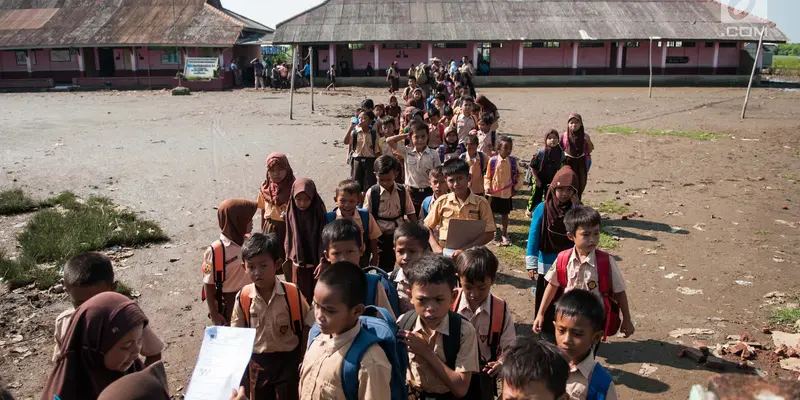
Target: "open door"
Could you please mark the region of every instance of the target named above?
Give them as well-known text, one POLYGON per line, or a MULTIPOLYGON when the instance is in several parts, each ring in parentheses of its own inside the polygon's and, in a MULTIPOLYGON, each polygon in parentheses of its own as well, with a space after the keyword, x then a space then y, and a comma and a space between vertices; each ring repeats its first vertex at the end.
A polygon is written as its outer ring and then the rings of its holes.
POLYGON ((115 72, 115 63, 114 52, 112 48, 98 48, 99 72, 99 76, 104 77, 113 77, 115 72))
POLYGON ((85 76, 88 77, 94 77, 98 76, 98 72, 97 68, 94 48, 84 48, 83 51, 84 62, 85 76))

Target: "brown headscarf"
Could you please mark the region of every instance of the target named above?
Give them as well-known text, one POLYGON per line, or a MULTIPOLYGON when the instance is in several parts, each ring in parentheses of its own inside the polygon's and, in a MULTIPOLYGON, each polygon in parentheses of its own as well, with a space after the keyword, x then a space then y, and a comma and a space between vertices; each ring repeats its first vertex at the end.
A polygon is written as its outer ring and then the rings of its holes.
POLYGON ((60 349, 61 353, 46 383, 40 400, 53 400, 55 394, 64 400, 95 400, 108 385, 127 374, 142 370, 142 363, 138 360, 125 372, 115 371, 105 368, 104 355, 109 351, 127 334, 137 326, 145 326, 149 323, 147 317, 138 305, 123 295, 113 292, 105 292, 96 295, 80 306, 73 315, 60 349))
POLYGON ((289 200, 291 189, 295 179, 292 169, 287 158, 284 154, 275 152, 269 155, 266 161, 266 176, 265 180, 261 185, 261 195, 267 202, 273 205, 280 206, 287 204, 289 200), (275 168, 281 168, 286 169, 287 173, 285 179, 279 183, 273 182, 269 176, 269 171, 275 168))
POLYGON ((479 105, 481 107, 482 113, 490 113, 494 119, 494 117, 498 110, 495 104, 490 101, 482 93, 475 98, 474 103, 479 105))
POLYGON ((226 199, 218 206, 218 222, 222 233, 233 242, 241 246, 242 245, 246 234, 248 234, 247 229, 247 224, 252 221, 253 216, 257 209, 257 203, 250 200, 242 199, 226 199))
POLYGON ((555 174, 561 166, 563 155, 563 148, 562 150, 559 144, 552 148, 547 146, 547 139, 553 134, 556 138, 557 143, 559 139, 559 133, 554 129, 546 130, 544 139, 545 141, 543 157, 539 165, 539 170, 540 178, 544 181, 551 181, 555 174))
POLYGON ((286 222, 287 232, 285 242, 285 248, 288 259, 297 265, 304 266, 309 264, 317 265, 323 255, 321 232, 326 223, 326 211, 324 203, 318 193, 314 182, 307 178, 299 178, 294 183, 287 213, 286 222), (295 203, 295 196, 300 193, 304 193, 311 198, 311 204, 307 210, 299 210, 295 203))
POLYGON ((166 373, 164 367, 163 362, 160 361, 153 364, 141 371, 124 376, 108 386, 99 396, 97 400, 169 400, 168 385, 166 373))
POLYGON ((578 113, 573 113, 569 115, 568 122, 573 119, 577 119, 582 126, 576 131, 571 131, 568 123, 567 130, 567 146, 564 150, 571 156, 575 158, 579 158, 583 156, 585 151, 585 133, 582 118, 578 113))
POLYGON ((576 175, 569 166, 563 166, 555 175, 548 191, 544 204, 544 213, 541 232, 540 243, 540 248, 543 253, 557 253, 568 248, 572 247, 572 243, 566 235, 567 233, 563 220, 565 214, 572 206, 572 200, 562 204, 556 197, 555 192, 556 188, 570 187, 577 192, 576 186, 578 179, 576 175))

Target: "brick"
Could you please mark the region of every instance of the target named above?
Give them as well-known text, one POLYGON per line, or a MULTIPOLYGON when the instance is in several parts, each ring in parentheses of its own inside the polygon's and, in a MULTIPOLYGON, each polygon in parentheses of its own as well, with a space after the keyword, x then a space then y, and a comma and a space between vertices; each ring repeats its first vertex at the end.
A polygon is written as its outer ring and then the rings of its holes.
POLYGON ((748 348, 746 344, 741 342, 736 344, 736 345, 729 349, 730 353, 736 355, 741 355, 748 348))
POLYGON ((726 366, 727 362, 721 358, 714 356, 708 356, 705 362, 705 366, 711 369, 719 370, 720 371, 724 371, 726 366))
POLYGON ((753 358, 754 358, 754 351, 753 351, 748 347, 747 347, 742 351, 741 356, 741 360, 747 360, 753 358))
POLYGON ((797 349, 793 347, 789 347, 786 353, 786 356, 792 358, 796 358, 800 357, 800 354, 799 354, 797 349))
POLYGON ((777 355, 782 357, 787 355, 788 350, 788 346, 784 345, 786 344, 782 344, 778 346, 778 348, 773 352, 777 355))
POLYGON ((716 375, 709 380, 708 385, 708 389, 720 399, 723 400, 759 398, 765 392, 772 393, 775 397, 784 399, 796 398, 800 389, 800 382, 775 379, 768 379, 740 374, 726 374, 722 375, 716 375))
POLYGON ((703 352, 704 354, 708 355, 709 351, 708 345, 704 342, 699 340, 694 340, 693 343, 693 347, 703 352))
POLYGON ((744 332, 742 332, 741 331, 739 340, 743 342, 748 342, 750 341, 750 337, 748 333, 744 332))
POLYGON ((707 355, 701 351, 697 349, 693 348, 686 348, 682 351, 684 351, 685 358, 686 357, 695 361, 699 363, 703 363, 707 360, 707 355))
POLYGON ((768 327, 762 327, 761 331, 765 334, 771 334, 772 332, 770 328, 768 327))

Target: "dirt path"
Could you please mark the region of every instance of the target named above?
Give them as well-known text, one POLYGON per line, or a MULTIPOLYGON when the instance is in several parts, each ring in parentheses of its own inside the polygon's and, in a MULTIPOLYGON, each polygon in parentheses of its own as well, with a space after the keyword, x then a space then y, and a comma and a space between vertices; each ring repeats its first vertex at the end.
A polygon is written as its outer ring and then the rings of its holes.
MULTIPOLYGON (((613 369, 622 398, 678 398, 686 396, 691 384, 703 382, 712 373, 676 357, 678 346, 667 332, 679 327, 713 328, 709 343, 722 342, 726 335, 747 331, 761 341, 769 341, 757 332, 766 320, 762 295, 775 290, 790 292, 800 280, 799 257, 800 192, 792 179, 800 176, 798 139, 800 92, 755 89, 747 121, 738 121, 742 89, 656 89, 654 99, 646 99, 646 89, 492 89, 485 92, 501 108, 501 132, 513 133, 516 155, 529 159, 544 128, 564 129, 569 112, 580 111, 596 146, 586 199, 593 202, 616 199, 644 217, 610 221, 621 240, 617 250, 638 331, 632 339, 615 339, 600 354, 613 369), (732 138, 704 142, 668 136, 595 134, 596 126, 627 125, 642 128, 710 131, 727 134, 732 138), (647 377, 637 374, 643 362, 659 368, 647 377), (702 294, 686 296, 677 291, 678 286, 704 290, 702 294), (737 280, 753 282, 753 286, 739 286, 737 280)), ((199 301, 199 262, 204 248, 217 234, 214 206, 227 197, 255 198, 268 152, 286 152, 298 176, 312 176, 328 201, 336 182, 346 176, 344 149, 332 146, 343 134, 344 120, 366 94, 382 100, 385 92, 347 90, 317 97, 318 114, 310 115, 308 95, 295 96, 295 121, 288 120, 288 94, 241 91, 174 98, 160 92, 17 94, 0 96, 1 190, 18 185, 39 198, 67 189, 84 196, 100 193, 160 223, 172 239, 170 244, 140 249, 118 267, 118 277, 142 293, 140 301, 157 333, 169 345, 164 354, 173 393, 184 387, 193 366, 206 320, 205 305, 199 301)), ((36 397, 50 368, 50 327, 57 312, 67 306, 65 295, 31 300, 22 294, 0 292, 0 303, 22 304, 0 323, 11 335, 24 334, 24 346, 0 345, 2 377, 21 398, 36 397), (11 350, 21 347, 32 353, 27 356, 11 350)), ((504 265, 497 293, 509 300, 521 331, 529 331, 533 306, 523 260, 504 265)), ((26 216, 0 218, 0 246, 13 251, 16 227, 26 216)), ((512 216, 512 227, 527 231, 527 222, 520 211, 512 216)))

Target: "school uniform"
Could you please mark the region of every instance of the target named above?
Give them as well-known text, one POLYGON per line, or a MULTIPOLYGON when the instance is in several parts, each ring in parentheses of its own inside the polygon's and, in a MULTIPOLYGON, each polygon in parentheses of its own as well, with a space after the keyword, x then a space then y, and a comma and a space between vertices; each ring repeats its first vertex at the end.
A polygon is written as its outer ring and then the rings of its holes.
POLYGON ((387 272, 391 272, 395 265, 394 244, 393 239, 394 231, 405 221, 405 217, 409 215, 415 215, 415 208, 411 198, 408 188, 405 189, 405 216, 402 212, 398 185, 394 184, 391 192, 378 185, 380 197, 378 211, 372 210, 372 190, 367 191, 364 203, 364 208, 370 211, 373 216, 377 215, 376 220, 382 234, 378 240, 378 245, 380 252, 380 265, 377 266, 387 272))
POLYGON ((470 193, 464 202, 460 201, 452 191, 446 195, 439 197, 432 205, 429 213, 423 224, 430 229, 434 229, 439 225, 438 234, 439 243, 443 248, 446 243, 448 232, 448 227, 450 219, 476 220, 484 220, 486 227, 484 231, 494 233, 496 229, 493 215, 487 200, 472 193, 470 193))
MULTIPOLYGON (((485 133, 479 129, 477 135, 478 141, 478 151, 484 153, 487 157, 491 157, 495 149, 495 144, 492 138, 491 132, 485 133)), ((496 141, 496 135, 495 138, 496 141)))
MULTIPOLYGON (((357 324, 351 329, 336 336, 321 334, 315 339, 307 351, 303 361, 300 376, 300 400, 346 400, 345 394, 342 388, 342 363, 356 336, 361 331, 361 324, 357 324)), ((358 400, 386 400, 390 386, 392 365, 378 344, 373 344, 365 353, 361 361, 358 374, 359 380, 358 400)))
POLYGON ((428 143, 428 147, 435 150, 444 142, 444 133, 445 127, 441 122, 437 124, 428 124, 429 136, 428 143))
MULTIPOLYGON (((589 291, 597 297, 603 305, 603 297, 599 287, 596 252, 594 251, 582 262, 580 261, 576 251, 573 249, 567 263, 567 275, 568 283, 564 288, 564 292, 576 289, 580 289, 589 291)), ((613 257, 609 257, 609 266, 611 289, 612 293, 619 293, 626 290, 626 284, 616 263, 613 257)), ((557 268, 551 267, 545 276, 545 280, 556 287, 560 286, 557 275, 557 268)))
MULTIPOLYGON (((222 286, 223 292, 223 300, 225 304, 223 315, 229 324, 233 311, 236 294, 246 285, 252 282, 242 267, 243 260, 241 258, 241 246, 227 238, 224 234, 220 234, 219 240, 223 243, 225 258, 225 279, 222 286)), ((215 284, 215 278, 212 251, 210 247, 204 252, 202 272, 203 271, 203 284, 215 284)))
POLYGON ((478 196, 484 196, 484 173, 488 166, 488 161, 491 156, 478 150, 473 158, 467 153, 462 154, 462 159, 467 162, 470 167, 470 179, 469 186, 471 191, 478 196))
POLYGON ((411 285, 408 281, 404 271, 401 267, 396 265, 394 271, 390 276, 397 290, 401 310, 404 313, 412 309, 409 296, 406 290, 410 291, 411 285))
POLYGON ((433 192, 430 186, 429 175, 430 170, 442 164, 436 151, 426 147, 422 152, 418 151, 414 146, 404 146, 398 145, 396 151, 404 157, 405 184, 411 194, 413 204, 416 210, 421 209, 421 204, 427 196, 431 196, 433 192))
POLYGON ((351 166, 351 178, 359 182, 362 188, 368 188, 377 183, 377 179, 374 172, 374 163, 377 156, 380 152, 379 144, 377 139, 373 142, 371 132, 362 130, 360 126, 355 126, 355 131, 356 143, 353 147, 351 166))
MULTIPOLYGON (((51 361, 56 362, 61 353, 61 345, 66 335, 73 315, 75 311, 75 307, 70 307, 58 315, 55 321, 55 332, 54 337, 55 341, 54 352, 51 361)), ((144 329, 141 338, 142 342, 140 351, 140 355, 144 357, 150 357, 155 356, 161 353, 166 345, 157 337, 148 324, 144 329)))
MULTIPOLYGON (((369 220, 367 229, 368 235, 368 239, 371 241, 377 241, 382 234, 381 230, 373 216, 370 214, 368 218, 369 220)), ((337 208, 335 211, 336 219, 348 219, 354 222, 359 227, 363 237, 365 230, 363 223, 358 211, 354 211, 353 215, 349 217, 344 217, 341 212, 341 210, 337 208)), ((363 267, 367 266, 370 260, 371 250, 370 243, 364 243, 365 248, 366 250, 362 256, 359 264, 363 267)))
MULTIPOLYGON (((430 365, 419 356, 409 352, 409 364, 407 374, 407 381, 410 389, 421 394, 434 396, 448 394, 450 390, 445 383, 439 379, 430 365)), ((466 319, 461 319, 460 336, 460 347, 456 358, 454 371, 459 373, 470 372, 474 375, 480 371, 478 355, 478 346, 476 333, 474 327, 466 319)), ((432 347, 435 354, 442 362, 446 362, 443 335, 450 335, 450 319, 446 316, 435 330, 432 336, 428 338, 424 331, 423 326, 418 316, 412 332, 422 334, 428 344, 432 347)))
POLYGON ((523 182, 524 172, 516 158, 502 158, 499 154, 491 158, 497 160, 494 171, 491 170, 491 161, 484 178, 484 188, 485 192, 489 197, 492 211, 497 214, 506 215, 510 213, 513 208, 512 203, 512 198, 516 190, 518 190, 523 182), (514 185, 512 175, 512 168, 511 164, 512 160, 516 160, 516 185, 514 185))
POLYGON ((452 121, 456 128, 459 140, 459 144, 464 143, 466 138, 473 129, 477 129, 477 119, 474 115, 466 116, 462 113, 460 113, 454 117, 452 121))
MULTIPOLYGON (((284 242, 286 235, 286 226, 283 218, 289 204, 277 205, 271 204, 264 199, 263 195, 259 192, 257 200, 257 207, 264 211, 264 224, 260 229, 264 233, 274 232, 277 236, 280 243, 284 242)), ((285 260, 285 252, 283 246, 280 247, 280 257, 285 260)))
MULTIPOLYGON (((456 311, 472 324, 476 331, 478 339, 479 361, 481 368, 491 361, 498 361, 491 358, 491 350, 489 346, 489 331, 491 323, 491 294, 473 311, 469 306, 468 298, 462 292, 456 311)), ((496 390, 496 380, 484 372, 472 377, 469 394, 481 394, 480 399, 492 400, 496 390)), ((516 338, 514 323, 509 307, 506 307, 503 319, 504 323, 502 328, 498 348, 498 355, 511 346, 516 338)))
MULTIPOLYGON (((250 399, 271 399, 275 398, 284 399, 298 399, 298 377, 296 371, 302 360, 302 344, 300 338, 292 329, 290 313, 284 288, 277 279, 269 298, 265 300, 254 285, 249 290, 250 305, 249 314, 250 318, 249 327, 255 329, 256 333, 250 365, 245 374, 242 383, 250 399)), ((241 291, 237 296, 231 322, 232 327, 248 327, 245 318, 245 313, 240 302, 241 291)), ((301 313, 304 317, 305 325, 313 325, 313 315, 304 296, 300 293, 301 313)))
MULTIPOLYGON (((571 367, 570 373, 567 381, 566 390, 570 400, 586 400, 588 393, 592 375, 595 367, 596 361, 592 352, 588 356, 575 367, 571 367)), ((612 380, 607 392, 605 399, 610 400, 617 400, 617 396, 615 387, 612 380)))

